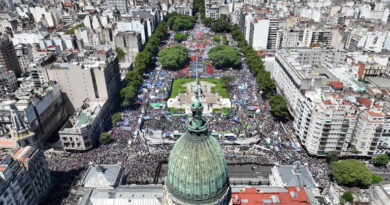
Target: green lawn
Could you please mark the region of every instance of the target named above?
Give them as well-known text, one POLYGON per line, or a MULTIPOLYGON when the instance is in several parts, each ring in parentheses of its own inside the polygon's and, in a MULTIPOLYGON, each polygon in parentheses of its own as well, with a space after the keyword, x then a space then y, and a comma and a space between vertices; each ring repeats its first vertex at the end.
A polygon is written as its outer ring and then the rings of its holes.
MULTIPOLYGON (((200 81, 211 82, 209 83, 213 83, 217 86, 212 87, 211 92, 214 93, 218 93, 219 91, 219 95, 223 98, 229 98, 227 89, 226 89, 224 84, 220 79, 212 78, 201 78, 200 81)), ((175 80, 174 80, 171 93, 170 98, 176 98, 174 97, 178 96, 179 92, 184 93, 186 92, 186 88, 182 85, 186 83, 195 81, 195 78, 180 78, 175 80)))

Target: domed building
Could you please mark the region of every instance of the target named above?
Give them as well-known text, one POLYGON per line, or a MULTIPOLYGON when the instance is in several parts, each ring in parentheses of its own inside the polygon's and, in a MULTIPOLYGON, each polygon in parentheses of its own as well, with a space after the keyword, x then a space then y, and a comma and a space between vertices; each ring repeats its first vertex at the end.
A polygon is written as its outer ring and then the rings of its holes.
POLYGON ((224 205, 230 203, 231 193, 228 179, 226 162, 224 153, 217 139, 209 134, 207 127, 207 123, 202 117, 202 113, 203 107, 199 100, 199 83, 198 72, 197 75, 195 97, 194 102, 191 107, 193 119, 187 122, 187 132, 179 138, 171 151, 169 158, 167 179, 166 179, 164 195, 164 204, 174 205, 181 204, 224 205))

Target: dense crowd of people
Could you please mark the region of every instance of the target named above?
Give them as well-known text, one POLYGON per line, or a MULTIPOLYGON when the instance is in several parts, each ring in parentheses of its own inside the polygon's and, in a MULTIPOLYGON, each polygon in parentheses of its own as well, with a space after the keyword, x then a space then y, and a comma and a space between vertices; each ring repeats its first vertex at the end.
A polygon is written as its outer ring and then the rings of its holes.
MULTIPOLYGON (((101 145, 86 152, 59 153, 45 152, 49 167, 57 178, 66 189, 56 189, 65 191, 52 194, 52 199, 67 198, 63 201, 71 203, 72 196, 65 193, 75 178, 80 180, 90 164, 122 164, 127 184, 136 183, 143 184, 154 183, 156 170, 160 162, 168 159, 172 144, 166 145, 150 145, 145 137, 145 133, 158 130, 163 134, 176 132, 183 133, 186 129, 186 123, 190 117, 185 115, 176 116, 171 114, 169 110, 163 106, 157 109, 151 107, 149 103, 160 103, 165 102, 169 96, 170 87, 173 80, 183 75, 183 71, 164 71, 158 62, 155 70, 145 75, 144 85, 140 90, 137 102, 134 107, 122 111, 122 120, 115 125, 110 133, 113 142, 107 145, 101 145)), ((211 77, 216 78, 228 75, 234 77, 234 81, 230 82, 228 92, 233 105, 228 114, 216 114, 204 117, 208 122, 210 133, 220 133, 219 139, 226 154, 226 158, 229 163, 249 163, 290 165, 298 161, 308 166, 315 180, 323 187, 330 186, 329 177, 330 171, 325 160, 310 157, 304 150, 300 148, 297 142, 286 136, 288 134, 292 135, 293 130, 291 121, 281 123, 275 120, 270 111, 270 107, 266 100, 262 97, 254 78, 244 62, 243 68, 239 70, 216 70, 212 72, 203 65, 200 70, 201 77, 211 77), (250 138, 256 139, 256 146, 248 145, 244 151, 237 152, 237 146, 240 150, 244 145, 233 145, 227 142, 222 133, 233 133, 235 138, 244 140, 250 138)), ((208 35, 208 30, 203 27, 196 26, 188 38, 183 44, 189 48, 206 42, 205 46, 200 46, 196 49, 190 49, 190 56, 201 52, 202 64, 207 61, 207 51, 213 46, 212 35, 208 35)), ((188 76, 194 75, 194 66, 189 66, 184 74, 188 76)), ((173 43, 172 36, 165 45, 173 43)))

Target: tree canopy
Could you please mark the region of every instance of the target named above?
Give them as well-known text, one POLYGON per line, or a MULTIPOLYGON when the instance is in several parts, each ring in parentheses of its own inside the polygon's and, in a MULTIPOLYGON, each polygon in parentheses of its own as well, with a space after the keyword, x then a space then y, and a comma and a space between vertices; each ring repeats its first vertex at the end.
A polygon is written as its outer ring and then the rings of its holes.
POLYGON ((173 45, 175 46, 165 48, 158 53, 159 60, 161 63, 164 69, 171 70, 178 70, 183 68, 187 61, 188 57, 188 50, 182 45, 173 45))
POLYGON ((219 35, 215 35, 215 36, 213 40, 218 43, 220 42, 220 36, 219 35))
POLYGON ((288 115, 288 108, 285 99, 279 94, 278 94, 271 97, 270 98, 269 102, 271 106, 271 111, 276 117, 281 118, 286 118, 288 115))
POLYGON ((180 31, 192 29, 196 21, 196 17, 194 16, 187 16, 180 14, 174 13, 176 14, 172 14, 166 18, 168 18, 167 25, 173 30, 177 32, 180 31))
POLYGON ((79 28, 83 28, 86 26, 82 23, 80 24, 79 24, 71 28, 68 32, 68 34, 74 34, 75 30, 79 28))
POLYGON ((389 159, 387 155, 385 154, 381 154, 383 155, 379 155, 374 158, 374 164, 377 166, 384 166, 388 164, 389 163, 389 159))
POLYGON ((113 114, 111 118, 112 122, 112 125, 114 125, 118 122, 121 121, 122 118, 120 113, 117 113, 113 114))
POLYGON ((341 197, 341 203, 343 204, 347 202, 352 203, 353 201, 353 195, 349 192, 345 192, 341 197))
POLYGON ((210 50, 208 54, 209 58, 213 63, 216 69, 223 69, 232 68, 237 69, 241 68, 241 56, 240 54, 234 47, 230 46, 223 45, 219 45, 211 49, 210 50))
POLYGON ((330 163, 337 161, 338 161, 338 153, 334 151, 330 151, 332 152, 327 153, 326 158, 327 162, 330 163))
POLYGON ((363 162, 356 160, 351 159, 347 160, 341 160, 336 162, 332 162, 330 165, 332 172, 333 177, 339 185, 354 186, 365 187, 370 185, 374 183, 377 183, 382 180, 380 176, 377 176, 371 172, 371 171, 363 162))
POLYGON ((107 132, 102 132, 99 138, 100 145, 101 144, 106 144, 110 142, 111 141, 111 137, 110 136, 107 132))
MULTIPOLYGON (((143 80, 142 77, 144 73, 148 71, 148 69, 152 68, 152 56, 156 54, 158 50, 161 43, 161 39, 165 37, 167 33, 168 24, 165 22, 160 22, 157 26, 153 33, 148 40, 145 45, 145 49, 137 54, 133 66, 133 70, 126 74, 126 85, 119 93, 122 99, 121 105, 126 107, 129 106, 135 102, 138 92, 139 88, 141 85, 143 80)), ((172 14, 168 14, 168 16, 172 14)), ((173 14, 174 15, 178 14, 173 14)))
POLYGON ((212 31, 217 33, 230 32, 231 30, 231 26, 230 22, 227 21, 226 18, 221 18, 217 20, 212 22, 210 25, 210 27, 212 31))
POLYGON ((223 37, 222 42, 223 40, 223 45, 229 45, 229 42, 228 42, 226 34, 224 34, 223 37))
POLYGON ((176 34, 175 32, 174 39, 175 41, 180 42, 181 42, 187 39, 187 35, 183 33, 177 32, 176 34))

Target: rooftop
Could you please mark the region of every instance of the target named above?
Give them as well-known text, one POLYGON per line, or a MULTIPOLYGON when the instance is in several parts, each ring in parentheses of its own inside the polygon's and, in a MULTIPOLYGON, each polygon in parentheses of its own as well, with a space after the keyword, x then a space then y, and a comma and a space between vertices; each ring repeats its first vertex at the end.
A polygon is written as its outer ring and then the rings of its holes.
POLYGON ((163 185, 130 185, 128 186, 121 186, 114 189, 93 189, 87 192, 83 197, 79 205, 106 205, 108 204, 113 205, 120 205, 124 204, 133 205, 162 205, 163 203, 162 198, 163 200, 163 185))
POLYGON ((317 186, 307 166, 305 165, 299 165, 299 169, 296 168, 296 165, 281 165, 283 166, 278 166, 276 167, 278 171, 280 177, 283 183, 287 186, 294 186, 313 187, 317 187, 317 186))
POLYGON ((100 188, 113 188, 117 186, 119 182, 122 175, 122 167, 118 165, 94 165, 90 166, 87 172, 82 181, 83 187, 100 188))
POLYGON ((86 103, 86 107, 84 109, 78 110, 75 113, 75 114, 70 117, 69 122, 71 123, 66 123, 62 129, 61 128, 60 132, 70 133, 75 132, 81 132, 80 128, 81 129, 91 124, 100 111, 103 106, 104 106, 105 102, 106 101, 93 101, 86 103))
POLYGON ((263 189, 263 191, 255 188, 246 188, 240 192, 232 192, 232 200, 234 205, 239 205, 243 204, 247 205, 266 204, 275 204, 296 205, 315 204, 309 198, 304 188, 302 187, 289 187, 285 188, 279 188, 279 190, 270 190, 268 191, 263 189))

